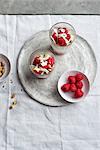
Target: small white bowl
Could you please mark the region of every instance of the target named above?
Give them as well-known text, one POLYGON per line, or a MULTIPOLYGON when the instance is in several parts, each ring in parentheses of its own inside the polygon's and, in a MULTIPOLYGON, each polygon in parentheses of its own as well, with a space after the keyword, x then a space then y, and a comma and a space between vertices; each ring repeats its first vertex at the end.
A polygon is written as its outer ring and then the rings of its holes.
POLYGON ((68 71, 70 72, 65 71, 61 76, 59 80, 58 81, 58 91, 62 98, 68 102, 76 103, 84 100, 88 93, 90 89, 90 84, 88 79, 85 74, 81 73, 83 72, 75 71, 68 71), (61 86, 66 83, 67 83, 67 80, 68 76, 73 76, 77 74, 78 73, 79 73, 83 74, 84 78, 82 81, 83 82, 83 86, 82 90, 84 93, 84 95, 82 97, 78 98, 74 98, 73 95, 75 93, 71 92, 64 92, 61 90, 61 86))
POLYGON ((8 76, 10 72, 11 67, 9 59, 4 55, 2 54, 0 54, 0 62, 3 62, 5 66, 5 70, 4 74, 0 77, 0 82, 3 82, 8 76))

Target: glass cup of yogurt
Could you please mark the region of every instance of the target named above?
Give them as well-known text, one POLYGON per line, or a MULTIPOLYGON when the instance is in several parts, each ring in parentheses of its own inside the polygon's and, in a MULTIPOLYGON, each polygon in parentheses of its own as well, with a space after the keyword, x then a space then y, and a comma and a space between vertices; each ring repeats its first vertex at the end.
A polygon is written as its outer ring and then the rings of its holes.
POLYGON ((47 78, 52 71, 53 71, 55 64, 55 58, 53 53, 49 50, 46 50, 41 49, 37 50, 31 54, 29 62, 29 66, 32 73, 32 74, 38 78, 47 78))
POLYGON ((55 24, 54 24, 51 28, 49 32, 50 42, 51 40, 51 46, 53 50, 53 52, 59 55, 62 55, 68 52, 68 47, 72 44, 76 37, 76 33, 74 28, 73 27, 73 26, 68 23, 64 22, 60 22, 55 24))

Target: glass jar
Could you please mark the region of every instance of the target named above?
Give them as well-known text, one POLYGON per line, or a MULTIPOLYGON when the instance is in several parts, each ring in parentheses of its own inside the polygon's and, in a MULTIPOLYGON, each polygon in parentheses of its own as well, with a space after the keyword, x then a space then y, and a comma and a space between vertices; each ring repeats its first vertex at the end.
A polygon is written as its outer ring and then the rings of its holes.
POLYGON ((74 28, 73 27, 73 26, 68 23, 64 22, 61 22, 54 24, 51 28, 49 32, 50 42, 51 40, 51 46, 53 50, 53 52, 59 55, 60 55, 64 54, 68 52, 68 47, 72 44, 76 37, 76 33, 74 28))
POLYGON ((29 66, 31 71, 33 74, 34 75, 38 78, 47 78, 52 71, 53 71, 55 64, 55 58, 53 53, 49 50, 46 50, 40 49, 38 50, 37 50, 31 54, 29 62, 29 66))

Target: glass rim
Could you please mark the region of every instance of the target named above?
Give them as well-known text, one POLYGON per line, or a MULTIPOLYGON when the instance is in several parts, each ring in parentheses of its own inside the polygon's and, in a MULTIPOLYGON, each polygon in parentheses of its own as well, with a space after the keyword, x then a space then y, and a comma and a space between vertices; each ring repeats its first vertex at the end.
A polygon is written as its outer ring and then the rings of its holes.
MULTIPOLYGON (((49 33, 50 33, 51 29, 55 26, 61 23, 64 24, 69 24, 67 25, 71 26, 75 33, 76 33, 75 29, 70 23, 64 22, 58 22, 53 25, 52 26, 49 30, 49 33)), ((50 34, 49 34, 49 35, 50 35, 50 34)))
MULTIPOLYGON (((69 23, 65 22, 58 22, 53 25, 52 26, 49 30, 49 37, 52 43, 51 36, 50 34, 52 33, 50 33, 54 26, 55 26, 61 23, 63 24, 67 24, 72 28, 75 33, 75 38, 76 36, 76 31, 74 27, 69 23)), ((70 45, 66 46, 68 45, 64 46, 62 47, 68 47, 70 45)), ((74 38, 74 40, 75 40, 75 39, 74 38)))

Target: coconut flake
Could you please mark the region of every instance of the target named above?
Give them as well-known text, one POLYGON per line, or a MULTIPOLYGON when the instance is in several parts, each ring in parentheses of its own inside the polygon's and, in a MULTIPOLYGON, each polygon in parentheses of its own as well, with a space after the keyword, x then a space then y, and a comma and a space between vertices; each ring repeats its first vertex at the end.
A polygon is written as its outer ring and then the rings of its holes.
POLYGON ((43 61, 41 64, 42 66, 46 66, 47 65, 47 61, 43 61))
POLYGON ((48 70, 44 68, 41 68, 39 69, 47 74, 50 72, 48 70))
POLYGON ((39 70, 41 69, 36 66, 36 67, 32 69, 38 72, 41 71, 39 70))
POLYGON ((66 30, 61 28, 60 31, 62 32, 66 32, 64 31, 66 30))

